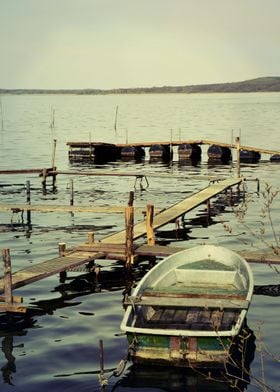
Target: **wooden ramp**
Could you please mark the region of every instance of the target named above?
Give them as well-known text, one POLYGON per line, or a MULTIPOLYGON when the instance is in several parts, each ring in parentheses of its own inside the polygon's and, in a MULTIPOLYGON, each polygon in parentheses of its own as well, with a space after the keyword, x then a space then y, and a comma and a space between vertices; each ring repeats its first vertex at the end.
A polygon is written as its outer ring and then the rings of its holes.
MULTIPOLYGON (((211 198, 222 192, 227 189, 242 182, 242 178, 230 178, 213 184, 193 195, 167 209, 154 216, 153 226, 155 230, 174 220, 195 208, 204 203, 211 198)), ((101 240, 102 243, 120 244, 125 242, 126 231, 124 230, 117 233, 107 237, 101 240)), ((146 221, 144 220, 134 226, 134 232, 133 239, 135 240, 145 235, 146 233, 146 221)))

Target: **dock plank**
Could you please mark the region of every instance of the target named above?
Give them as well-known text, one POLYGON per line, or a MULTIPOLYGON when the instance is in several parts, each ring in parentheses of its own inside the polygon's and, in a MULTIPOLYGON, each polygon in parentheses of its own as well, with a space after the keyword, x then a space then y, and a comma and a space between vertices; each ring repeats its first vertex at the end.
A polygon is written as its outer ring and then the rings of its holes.
MULTIPOLYGON (((81 256, 79 252, 73 252, 68 255, 51 259, 41 263, 35 264, 31 266, 21 270, 19 270, 12 274, 12 289, 15 289, 48 277, 69 269, 73 268, 86 263, 97 258, 100 258, 104 256, 104 253, 100 252, 85 256, 81 256)), ((2 278, 0 280, 0 293, 4 293, 4 282, 2 278)))
MULTIPOLYGON (((179 217, 195 208, 204 203, 211 198, 222 192, 228 188, 241 183, 244 180, 241 178, 230 178, 225 180, 215 183, 207 187, 195 194, 189 197, 154 216, 154 220, 153 225, 155 230, 165 225, 166 224, 175 220, 179 217)), ((125 236, 126 232, 124 230, 109 236, 101 240, 102 243, 125 243, 125 236)), ((146 233, 146 220, 140 222, 134 226, 134 234, 133 239, 135 240, 145 235, 146 233)))

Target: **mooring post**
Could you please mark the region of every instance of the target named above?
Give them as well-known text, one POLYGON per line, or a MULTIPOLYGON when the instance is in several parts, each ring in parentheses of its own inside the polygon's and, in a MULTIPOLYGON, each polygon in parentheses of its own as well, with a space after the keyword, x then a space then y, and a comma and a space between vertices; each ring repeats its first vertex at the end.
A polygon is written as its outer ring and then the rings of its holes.
POLYGON ((127 206, 125 209, 125 217, 126 237, 125 241, 126 261, 126 266, 130 268, 133 264, 134 259, 133 250, 133 238, 134 218, 134 208, 131 206, 127 206))
POLYGON ((71 206, 74 205, 74 182, 72 178, 70 181, 70 204, 71 206))
POLYGON ((236 137, 236 144, 237 160, 237 177, 240 178, 240 138, 238 137, 236 137))
POLYGON ((12 281, 11 262, 10 253, 9 249, 3 249, 2 252, 4 267, 4 289, 5 301, 6 305, 12 305, 13 300, 12 293, 12 281))
MULTIPOLYGON (((64 257, 66 249, 66 244, 64 243, 59 243, 58 246, 59 255, 60 257, 64 257)), ((65 270, 60 272, 60 282, 64 282, 67 276, 67 272, 65 270)))
POLYGON ((146 209, 146 222, 147 240, 147 244, 150 245, 155 245, 155 238, 153 225, 154 211, 154 205, 150 204, 147 204, 146 209))
MULTIPOLYGON (((31 203, 31 194, 30 181, 28 181, 30 180, 26 181, 26 200, 28 205, 32 204, 31 203)), ((27 223, 30 227, 31 221, 31 210, 27 210, 27 223)))

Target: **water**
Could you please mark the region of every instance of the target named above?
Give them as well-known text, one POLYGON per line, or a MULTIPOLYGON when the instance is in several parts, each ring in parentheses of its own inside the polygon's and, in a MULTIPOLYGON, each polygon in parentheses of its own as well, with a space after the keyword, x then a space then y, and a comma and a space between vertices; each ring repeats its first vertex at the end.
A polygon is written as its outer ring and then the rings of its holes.
MULTIPOLYGON (((208 185, 208 181, 200 176, 231 176, 236 174, 235 161, 228 165, 208 165, 205 146, 201 163, 196 166, 179 164, 175 153, 173 164, 149 163, 148 156, 142 163, 126 162, 114 162, 103 165, 70 165, 68 161, 66 141, 88 140, 110 142, 171 140, 169 139, 207 139, 231 142, 232 138, 241 134, 242 144, 279 150, 280 93, 262 94, 146 95, 77 96, 73 95, 40 95, 2 96, 4 130, 0 130, 0 169, 37 168, 49 167, 51 163, 53 140, 57 140, 55 163, 59 170, 72 169, 88 170, 92 168, 131 172, 169 174, 168 178, 162 177, 148 177, 149 188, 142 190, 137 186, 135 192, 135 205, 143 207, 152 202, 156 208, 165 208, 208 185), (55 110, 55 129, 50 128, 52 110, 55 110), (118 106, 117 133, 114 128, 116 106, 118 106)), ((103 339, 105 352, 105 368, 109 373, 127 353, 127 342, 125 336, 119 334, 119 326, 123 315, 122 294, 129 282, 121 266, 113 261, 107 262, 100 260, 101 271, 97 285, 94 277, 85 274, 79 279, 77 273, 69 273, 71 278, 63 284, 54 276, 19 289, 14 293, 23 297, 25 305, 32 305, 33 309, 29 317, 13 320, 7 328, 6 320, 0 315, 2 350, 0 354, 1 391, 99 391, 99 340, 103 339)), ((32 226, 22 225, 20 216, 0 211, 0 248, 10 248, 13 271, 56 256, 58 242, 65 242, 69 247, 85 242, 88 231, 94 231, 97 240, 124 227, 123 214, 47 213, 32 213, 32 226)), ((207 226, 204 205, 186 215, 185 228, 181 230, 181 237, 177 242, 174 235, 175 224, 168 225, 158 233, 158 242, 180 247, 209 243, 222 245, 234 250, 264 249, 275 242, 274 233, 279 237, 279 197, 275 198, 271 208, 274 231, 268 221, 261 216, 264 200, 262 194, 258 194, 256 181, 246 181, 248 200, 244 206, 248 209, 244 223, 239 222, 228 203, 220 196, 213 205, 216 210, 207 226), (261 221, 265 223, 264 240, 258 238, 261 221), (225 231, 224 223, 231 227, 225 231)), ((58 176, 58 192, 52 193, 49 186, 47 195, 42 195, 39 175, 0 176, 0 201, 8 203, 25 203, 25 181, 31 180, 31 203, 68 204, 70 179, 74 180, 75 204, 89 204, 99 206, 127 204, 129 192, 134 189, 135 177, 92 177, 58 176)), ((257 348, 250 366, 252 373, 248 391, 259 391, 257 379, 261 379, 274 390, 279 390, 279 296, 255 295, 248 314, 248 325, 255 334, 257 348)), ((128 369, 120 379, 110 378, 106 391, 215 391, 224 390, 224 384, 214 382, 196 373, 182 372, 172 369, 163 372, 157 369, 128 369)), ((242 174, 249 180, 259 178, 262 192, 267 181, 275 191, 279 189, 279 165, 270 163, 268 157, 264 155, 259 163, 242 165, 242 174)), ((266 265, 252 265, 256 285, 279 284, 279 275, 273 268, 266 265)), ((137 281, 148 269, 148 263, 143 262, 137 269, 133 278, 137 281)), ((135 220, 143 219, 140 213, 135 220)), ((235 208, 243 204, 239 200, 235 208)))

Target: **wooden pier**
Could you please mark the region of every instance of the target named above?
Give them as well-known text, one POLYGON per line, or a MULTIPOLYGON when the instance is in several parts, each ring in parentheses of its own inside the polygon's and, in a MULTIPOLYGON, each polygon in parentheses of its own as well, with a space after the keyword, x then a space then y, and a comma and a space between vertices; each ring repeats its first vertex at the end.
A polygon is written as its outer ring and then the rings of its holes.
MULTIPOLYGON (((66 271, 82 265, 88 265, 88 271, 94 271, 95 266, 94 261, 97 259, 101 259, 122 261, 127 267, 131 268, 138 257, 154 258, 159 257, 163 257, 180 250, 180 248, 174 247, 164 247, 155 244, 154 230, 174 221, 188 212, 204 203, 208 203, 210 199, 236 185, 239 186, 244 179, 240 178, 231 178, 218 182, 212 183, 204 189, 165 210, 154 215, 153 206, 147 206, 146 215, 146 219, 134 226, 134 208, 131 200, 125 209, 126 225, 126 229, 103 239, 98 242, 94 242, 94 233, 89 233, 87 242, 67 251, 65 243, 59 244, 59 256, 12 273, 10 253, 8 249, 3 249, 4 272, 3 276, 0 280, 0 293, 4 294, 0 298, 0 310, 4 311, 25 312, 27 308, 21 305, 22 298, 13 295, 13 289, 19 288, 29 284, 59 273, 61 277, 65 276, 66 271), (147 245, 140 245, 134 242, 136 240, 147 235, 147 245)), ((280 264, 280 258, 272 255, 246 254, 246 260, 253 262, 266 262, 280 264)))
MULTIPOLYGON (((202 190, 165 210, 154 216, 153 223, 154 229, 158 229, 166 224, 176 220, 179 217, 187 213, 193 209, 205 203, 213 197, 231 187, 239 184, 244 180, 241 178, 231 178, 218 182, 214 183, 202 190)), ((100 242, 104 243, 125 243, 125 238, 126 232, 125 230, 105 238, 100 242)), ((133 231, 133 241, 145 235, 146 233, 146 220, 134 225, 133 231)))

